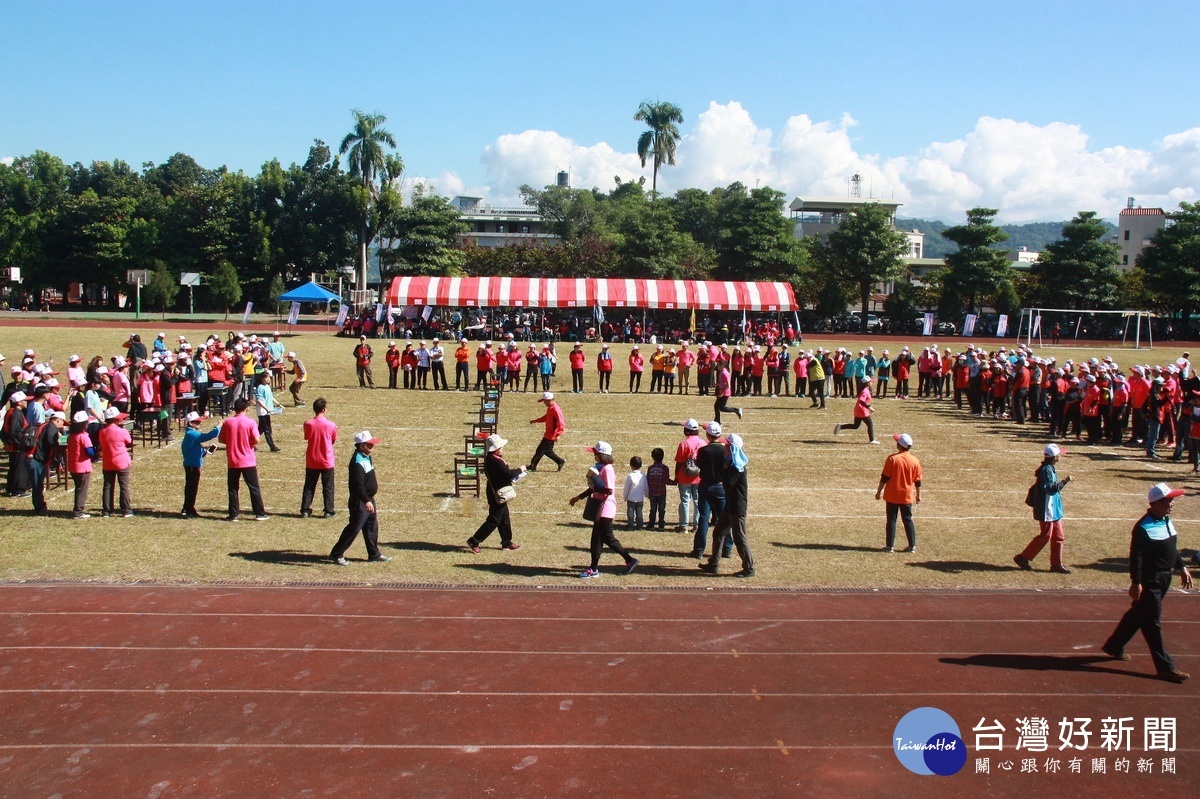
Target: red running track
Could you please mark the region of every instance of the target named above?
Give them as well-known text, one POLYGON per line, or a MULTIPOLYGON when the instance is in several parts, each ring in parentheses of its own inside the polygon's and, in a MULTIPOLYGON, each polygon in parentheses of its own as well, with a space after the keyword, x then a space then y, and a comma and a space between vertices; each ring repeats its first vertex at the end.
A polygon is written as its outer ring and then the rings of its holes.
MULTIPOLYGON (((1180 686, 1157 681, 1140 638, 1130 645, 1131 663, 1103 659, 1096 649, 1127 604, 1121 593, 1110 593, 527 590, 394 587, 205 587, 26 585, 0 585, 0 796, 6 797, 595 796, 683 797, 1178 796, 1200 796, 1200 680, 1180 686), (940 707, 956 720, 969 749, 966 768, 949 778, 907 772, 892 752, 891 734, 902 715, 919 706, 940 707), (1016 718, 1048 718, 1048 752, 1016 751, 1016 718), (1145 717, 1177 719, 1175 751, 1144 751, 1145 717), (1103 750, 1098 729, 1107 718, 1133 718, 1128 752, 1103 750), (1088 748, 1060 751, 1058 721, 1093 718, 1088 748), (975 750, 979 719, 1005 726, 1002 752, 975 750), (1035 758, 1039 773, 1020 773, 1022 759, 1035 758), (1044 760, 1060 759, 1059 773, 1044 773, 1044 760), (1120 758, 1129 758, 1132 773, 1116 772, 1120 758), (1161 772, 1166 757, 1174 758, 1175 774, 1161 772), (985 757, 991 773, 978 773, 976 759, 985 757), (1071 757, 1081 758, 1080 773, 1069 773, 1071 757)), ((1166 601, 1166 642, 1184 670, 1200 669, 1198 596, 1173 592, 1166 601)))

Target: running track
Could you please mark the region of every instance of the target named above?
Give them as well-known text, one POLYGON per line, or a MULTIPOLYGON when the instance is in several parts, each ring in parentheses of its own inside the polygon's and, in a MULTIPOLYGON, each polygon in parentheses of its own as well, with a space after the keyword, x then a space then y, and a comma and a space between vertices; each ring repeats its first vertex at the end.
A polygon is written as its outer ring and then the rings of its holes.
MULTIPOLYGON (((866 592, 502 589, 354 586, 204 587, 0 584, 0 797, 444 797, 637 796, 666 797, 1195 796, 1200 794, 1200 677, 1182 687, 1147 678, 1152 669, 1140 637, 1131 644, 1129 664, 1096 658, 1097 648, 1127 603, 1118 592, 866 592), (1113 773, 1117 755, 1099 748, 1098 734, 1084 753, 1083 774, 1020 774, 1013 720, 1031 715, 1049 718, 1051 755, 1072 756, 1058 751, 1057 722, 1063 717, 1133 717, 1132 773, 1113 773), (953 715, 970 750, 964 771, 949 778, 912 775, 893 757, 890 738, 898 718, 924 704, 953 715), (1177 717, 1176 775, 1159 774, 1161 753, 1141 751, 1144 716, 1177 717), (975 752, 973 727, 982 717, 1007 727, 1004 753, 975 752), (975 773, 975 757, 991 755, 991 776, 975 773), (1090 774, 1091 758, 1104 756, 1108 773, 1090 774), (1154 773, 1137 774, 1136 762, 1149 753, 1154 773), (1010 773, 997 768, 1002 759, 1018 764, 1010 773)), ((1166 637, 1183 670, 1200 672, 1200 600, 1174 591, 1166 600, 1166 637)))

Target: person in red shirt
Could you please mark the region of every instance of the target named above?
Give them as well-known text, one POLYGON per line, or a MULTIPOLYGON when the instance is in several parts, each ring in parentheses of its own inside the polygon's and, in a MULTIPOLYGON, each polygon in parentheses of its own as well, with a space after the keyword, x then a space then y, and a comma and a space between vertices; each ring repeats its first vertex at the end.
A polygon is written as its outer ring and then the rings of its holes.
POLYGON ((416 375, 416 371, 418 364, 418 358, 411 342, 408 342, 400 356, 400 367, 403 374, 402 382, 405 389, 415 389, 417 386, 416 375))
POLYGON ((859 391, 854 408, 854 423, 835 424, 833 431, 834 436, 839 435, 842 430, 857 429, 865 422, 870 445, 880 443, 874 436, 871 401, 870 380, 862 380, 857 383, 859 391))
POLYGON ((475 355, 477 371, 477 378, 474 386, 475 390, 486 389, 492 379, 492 371, 495 365, 495 358, 492 347, 493 343, 489 340, 477 348, 475 355))
POLYGON ((685 395, 690 393, 691 381, 691 367, 697 360, 697 355, 688 349, 688 342, 681 342, 677 355, 677 380, 679 393, 685 395))
POLYGON ((256 520, 263 521, 270 519, 266 513, 257 472, 255 446, 260 438, 257 424, 245 415, 250 403, 244 398, 239 398, 233 405, 234 415, 223 423, 218 439, 226 448, 228 471, 228 514, 225 520, 236 522, 239 518, 239 481, 244 480, 249 492, 256 520))
POLYGON ((132 444, 132 435, 121 425, 127 415, 119 412, 115 407, 109 407, 104 414, 105 425, 99 434, 103 473, 102 508, 102 516, 106 517, 115 513, 114 494, 119 484, 119 497, 120 511, 125 518, 134 517, 131 500, 130 477, 131 456, 128 449, 132 444))
POLYGON ((640 388, 643 370, 644 370, 644 360, 637 345, 632 347, 628 360, 630 370, 629 393, 640 393, 640 388))
POLYGON ((66 461, 68 470, 74 485, 74 500, 73 519, 89 519, 91 515, 85 512, 92 469, 92 459, 95 454, 94 446, 87 431, 90 416, 86 410, 80 410, 72 417, 73 421, 68 440, 66 461))
POLYGON ((530 463, 527 467, 527 471, 532 472, 537 471, 537 466, 543 456, 548 458, 556 463, 559 471, 565 466, 566 460, 558 455, 554 450, 555 443, 565 431, 565 419, 562 409, 555 401, 553 392, 545 391, 537 402, 544 403, 546 407, 544 415, 530 421, 530 425, 543 422, 545 426, 543 437, 536 450, 530 463))
POLYGON ((572 379, 572 393, 577 394, 584 394, 583 383, 584 368, 586 361, 586 355, 583 350, 582 343, 576 342, 568 356, 571 369, 572 379))
POLYGON ((335 445, 337 441, 337 425, 326 418, 327 403, 324 397, 313 401, 313 417, 304 423, 303 430, 306 447, 305 481, 302 493, 300 515, 305 518, 311 517, 313 499, 318 478, 322 484, 324 519, 336 516, 334 490, 335 468, 335 445))
POLYGON ((613 360, 610 352, 608 343, 603 343, 601 350, 597 357, 597 365, 599 392, 605 394, 609 393, 611 378, 613 367, 613 360))
MULTIPOLYGON (((690 527, 694 529, 698 521, 699 487, 700 479, 698 466, 696 460, 698 452, 705 444, 700 435, 700 425, 696 419, 688 419, 684 425, 684 436, 678 445, 674 460, 676 464, 674 482, 678 488, 680 499, 678 510, 678 524, 675 532, 685 532, 690 527), (693 469, 695 473, 689 474, 693 469)), ((693 549, 689 557, 697 559, 702 556, 703 552, 693 549)))
POLYGON ((389 389, 398 389, 398 376, 401 359, 400 352, 395 341, 390 341, 387 349, 385 353, 385 361, 389 370, 389 389))
POLYGON ((470 387, 469 382, 469 371, 470 351, 467 345, 467 338, 460 338, 459 345, 455 351, 456 373, 456 385, 455 390, 467 391, 470 387))
POLYGON ((361 335, 358 345, 354 348, 353 353, 356 363, 357 374, 360 388, 366 388, 375 389, 371 367, 371 360, 373 356, 373 350, 367 342, 367 335, 361 335))

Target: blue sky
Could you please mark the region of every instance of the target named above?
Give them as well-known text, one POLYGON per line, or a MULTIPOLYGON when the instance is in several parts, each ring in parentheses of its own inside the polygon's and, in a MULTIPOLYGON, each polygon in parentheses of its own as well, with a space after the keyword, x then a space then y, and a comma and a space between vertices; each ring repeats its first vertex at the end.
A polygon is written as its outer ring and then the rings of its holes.
POLYGON ((903 201, 902 213, 954 220, 971 205, 993 205, 1007 221, 1058 220, 1087 209, 1112 219, 1130 194, 1142 204, 1172 207, 1200 192, 1200 121, 1186 88, 1200 67, 1200 4, 1189 2, 850 2, 458 2, 27 2, 0 0, 0 64, 7 79, 0 111, 0 159, 44 149, 70 162, 122 159, 136 166, 184 151, 202 164, 256 173, 264 161, 302 162, 314 137, 335 146, 349 129, 352 107, 386 114, 411 181, 425 180, 444 194, 471 193, 498 204, 515 202, 520 183, 548 184, 557 169, 569 168, 576 186, 611 187, 614 174, 629 179, 645 174, 634 153, 641 127, 631 117, 642 99, 667 99, 684 109, 678 164, 660 172, 660 189, 711 188, 735 181, 771 185, 789 194, 844 195, 850 173, 861 172, 867 192, 903 201))

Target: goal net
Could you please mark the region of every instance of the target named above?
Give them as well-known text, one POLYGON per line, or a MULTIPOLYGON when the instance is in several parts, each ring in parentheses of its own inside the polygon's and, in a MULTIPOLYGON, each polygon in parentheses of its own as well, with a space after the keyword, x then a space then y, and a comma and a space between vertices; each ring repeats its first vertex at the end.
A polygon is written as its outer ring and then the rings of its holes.
POLYGON ((1039 348, 1049 339, 1051 344, 1058 344, 1064 340, 1073 341, 1079 339, 1119 340, 1123 346, 1131 343, 1134 349, 1148 348, 1153 350, 1153 335, 1151 325, 1152 313, 1147 311, 1038 308, 1022 309, 1017 334, 1018 342, 1023 338, 1030 347, 1036 339, 1039 348))

